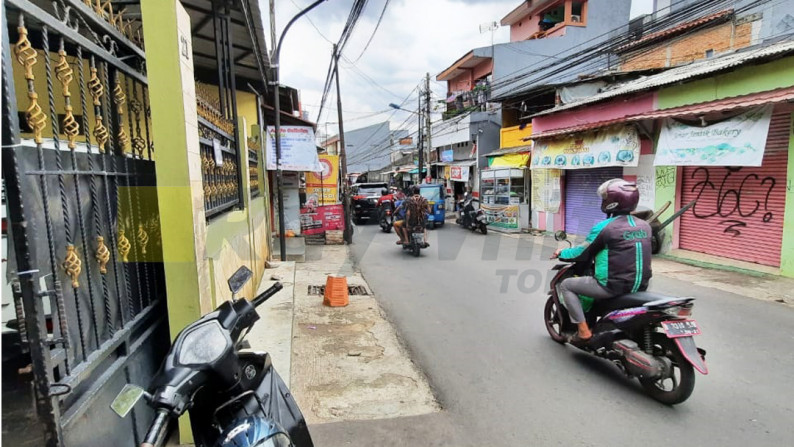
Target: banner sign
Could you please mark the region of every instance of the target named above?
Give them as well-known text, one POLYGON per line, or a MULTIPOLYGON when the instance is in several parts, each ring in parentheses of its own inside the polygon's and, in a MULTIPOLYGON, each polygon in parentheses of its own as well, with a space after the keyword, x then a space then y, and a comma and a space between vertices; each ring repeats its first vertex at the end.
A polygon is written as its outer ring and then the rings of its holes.
POLYGON ((441 161, 444 162, 452 162, 454 158, 454 151, 451 149, 447 150, 445 150, 441 152, 441 161))
POLYGON ((515 204, 513 205, 491 205, 481 204, 480 207, 483 210, 490 227, 510 232, 511 231, 519 231, 519 206, 515 204))
POLYGON ((323 205, 338 204, 339 155, 319 155, 319 161, 323 169, 321 172, 308 172, 305 174, 306 182, 306 200, 307 204, 312 203, 316 206, 323 205))
POLYGON ((671 118, 665 118, 659 138, 654 165, 659 166, 669 165, 680 166, 761 166, 771 118, 773 106, 769 105, 747 111, 733 118, 703 127, 691 126, 671 118))
POLYGON ((307 235, 322 234, 329 230, 344 230, 344 214, 342 204, 314 207, 302 207, 300 219, 301 223, 301 233, 307 235))
MULTIPOLYGON (((282 171, 305 171, 318 172, 323 170, 318 158, 314 132, 311 127, 301 126, 280 126, 281 156, 280 161, 282 171)), ((276 170, 276 155, 275 132, 274 126, 267 126, 266 150, 267 170, 276 170)))
POLYGON ((555 213, 559 212, 561 201, 560 170, 556 169, 538 169, 532 171, 532 199, 531 206, 534 211, 551 213, 555 213))
POLYGON ((531 169, 547 168, 562 169, 582 169, 615 166, 638 166, 640 150, 640 140, 637 130, 631 126, 616 126, 597 131, 560 139, 546 139, 536 140, 532 152, 531 169))
POLYGON ((470 166, 450 166, 450 180, 455 181, 467 182, 469 180, 470 166))

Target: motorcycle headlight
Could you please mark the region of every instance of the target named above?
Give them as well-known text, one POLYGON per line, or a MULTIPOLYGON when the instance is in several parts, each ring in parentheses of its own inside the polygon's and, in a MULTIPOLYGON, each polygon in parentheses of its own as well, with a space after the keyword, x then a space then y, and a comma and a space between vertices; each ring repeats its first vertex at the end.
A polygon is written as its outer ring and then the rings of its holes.
POLYGON ((177 355, 177 364, 184 365, 212 363, 220 358, 230 345, 230 341, 222 327, 217 320, 211 320, 192 328, 183 336, 177 355))

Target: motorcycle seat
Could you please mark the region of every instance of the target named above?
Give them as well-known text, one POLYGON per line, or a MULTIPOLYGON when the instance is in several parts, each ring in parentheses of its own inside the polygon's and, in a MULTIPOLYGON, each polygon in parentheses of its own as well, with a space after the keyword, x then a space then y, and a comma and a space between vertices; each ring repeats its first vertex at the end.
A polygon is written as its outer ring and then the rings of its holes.
POLYGON ((609 299, 595 301, 594 308, 598 313, 602 314, 616 310, 642 306, 646 303, 659 300, 663 300, 671 298, 670 296, 652 292, 644 291, 621 295, 617 297, 609 299))

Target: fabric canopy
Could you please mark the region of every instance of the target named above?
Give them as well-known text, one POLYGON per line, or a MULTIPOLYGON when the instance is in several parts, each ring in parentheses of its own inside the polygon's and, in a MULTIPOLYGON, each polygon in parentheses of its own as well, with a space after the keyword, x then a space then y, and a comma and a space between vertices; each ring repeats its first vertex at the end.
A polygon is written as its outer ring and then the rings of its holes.
POLYGON ((530 155, 528 152, 523 153, 506 154, 496 157, 491 157, 488 159, 489 163, 489 167, 495 168, 496 167, 504 167, 517 168, 526 167, 529 161, 530 155))

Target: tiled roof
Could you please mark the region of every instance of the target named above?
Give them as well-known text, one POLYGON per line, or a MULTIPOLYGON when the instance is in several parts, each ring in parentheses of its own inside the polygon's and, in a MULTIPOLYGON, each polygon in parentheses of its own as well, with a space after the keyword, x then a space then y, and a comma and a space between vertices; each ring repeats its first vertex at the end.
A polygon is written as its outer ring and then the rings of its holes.
POLYGON ((654 75, 647 76, 634 80, 612 86, 596 95, 555 107, 533 115, 540 116, 551 114, 616 97, 653 89, 659 87, 672 84, 725 70, 757 60, 772 56, 780 56, 794 52, 794 40, 785 40, 771 44, 752 47, 739 51, 714 58, 702 60, 669 69, 654 75))
POLYGON ((654 40, 659 40, 666 37, 678 34, 704 24, 722 19, 728 19, 733 13, 734 9, 728 9, 711 14, 686 22, 680 24, 664 30, 648 34, 637 40, 626 44, 617 48, 618 52, 629 50, 654 40))

